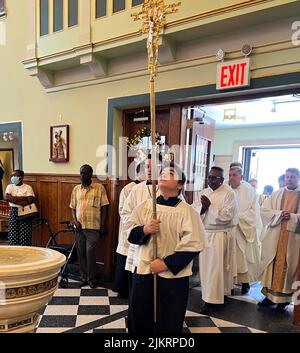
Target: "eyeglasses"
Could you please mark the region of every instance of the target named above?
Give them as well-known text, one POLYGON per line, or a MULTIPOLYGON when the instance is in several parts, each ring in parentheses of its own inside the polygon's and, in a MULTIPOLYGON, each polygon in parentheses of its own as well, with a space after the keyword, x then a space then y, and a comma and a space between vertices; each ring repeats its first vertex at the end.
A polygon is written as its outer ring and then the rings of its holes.
POLYGON ((216 176, 209 176, 208 175, 207 180, 213 180, 222 179, 222 177, 216 176))

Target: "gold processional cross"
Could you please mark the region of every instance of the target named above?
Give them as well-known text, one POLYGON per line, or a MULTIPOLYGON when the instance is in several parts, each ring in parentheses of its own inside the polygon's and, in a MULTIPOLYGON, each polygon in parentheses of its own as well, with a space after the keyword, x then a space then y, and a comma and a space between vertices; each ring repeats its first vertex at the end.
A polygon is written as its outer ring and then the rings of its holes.
MULTIPOLYGON (((150 110, 151 122, 152 160, 151 166, 152 186, 152 218, 157 219, 156 204, 156 198, 157 162, 157 148, 155 138, 156 127, 155 126, 155 94, 154 81, 157 74, 158 61, 159 43, 159 35, 164 28, 166 23, 166 15, 177 12, 178 8, 181 4, 180 2, 166 5, 163 0, 144 0, 141 11, 131 15, 134 19, 134 21, 141 20, 143 21, 140 31, 142 33, 147 33, 148 68, 150 72, 150 110)), ((153 273, 154 279, 154 321, 156 324, 157 318, 157 275, 153 273)), ((157 259, 157 234, 153 234, 153 260, 157 259)))

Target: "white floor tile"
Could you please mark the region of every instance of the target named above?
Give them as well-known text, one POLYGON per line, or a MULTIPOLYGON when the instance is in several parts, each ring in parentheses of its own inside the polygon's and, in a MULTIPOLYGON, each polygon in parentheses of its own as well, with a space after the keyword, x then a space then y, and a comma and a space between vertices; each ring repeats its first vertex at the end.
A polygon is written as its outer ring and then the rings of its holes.
POLYGON ((70 328, 38 328, 36 331, 36 333, 61 333, 69 329, 70 328))
POLYGON ((264 331, 263 331, 248 327, 249 330, 253 333, 268 333, 264 331))
POLYGON ((79 297, 81 293, 81 289, 73 289, 65 288, 67 289, 59 288, 54 294, 54 296, 74 296, 79 297))
POLYGON ((96 320, 99 320, 107 316, 103 315, 78 315, 76 321, 76 327, 84 325, 92 322, 96 320))
POLYGON ((79 305, 109 305, 109 298, 105 296, 98 296, 91 297, 85 296, 81 296, 80 299, 79 305))
POLYGON ((205 315, 198 313, 190 311, 187 310, 185 316, 189 316, 196 317, 194 316, 201 317, 203 317, 208 315, 205 315))
POLYGON ((227 321, 211 317, 210 318, 214 323, 217 327, 240 327, 243 325, 241 325, 227 321))
POLYGON ((117 297, 118 295, 118 293, 111 291, 113 290, 108 289, 108 296, 113 297, 117 297))
POLYGON ((128 305, 111 305, 110 308, 110 313, 111 315, 117 313, 128 309, 128 305))
POLYGON ((101 329, 107 329, 118 328, 125 329, 126 327, 125 318, 124 318, 117 320, 109 323, 105 325, 98 327, 96 328, 101 329))
POLYGON ((78 306, 76 305, 48 305, 45 310, 44 315, 77 315, 78 310, 78 306))

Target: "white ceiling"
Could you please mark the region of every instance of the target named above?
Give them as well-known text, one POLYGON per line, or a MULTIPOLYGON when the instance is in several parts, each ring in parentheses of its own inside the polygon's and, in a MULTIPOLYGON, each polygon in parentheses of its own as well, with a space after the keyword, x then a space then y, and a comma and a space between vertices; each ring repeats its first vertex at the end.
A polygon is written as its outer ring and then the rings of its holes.
POLYGON ((205 111, 205 115, 213 118, 216 122, 216 128, 223 128, 245 127, 256 126, 279 125, 300 124, 300 95, 287 95, 285 96, 281 96, 264 98, 227 104, 200 106, 201 110, 205 111), (224 110, 228 109, 230 110, 235 109, 236 114, 234 119, 224 120, 224 110))

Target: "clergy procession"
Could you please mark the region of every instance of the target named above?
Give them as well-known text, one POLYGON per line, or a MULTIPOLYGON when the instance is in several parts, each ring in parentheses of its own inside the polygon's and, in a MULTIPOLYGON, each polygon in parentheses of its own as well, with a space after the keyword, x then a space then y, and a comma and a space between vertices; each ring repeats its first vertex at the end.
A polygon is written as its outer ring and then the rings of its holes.
POLYGON ((260 208, 255 190, 248 182, 243 180, 242 169, 240 163, 232 163, 229 168, 229 180, 225 181, 223 168, 212 166, 207 178, 208 187, 200 191, 194 192, 193 204, 189 205, 185 200, 184 194, 185 174, 175 163, 163 163, 160 157, 154 162, 150 153, 145 161, 136 167, 136 180, 126 186, 121 192, 119 209, 120 221, 117 268, 113 288, 122 297, 128 297, 129 302, 128 325, 129 332, 137 334, 164 333, 181 333, 189 294, 189 278, 192 274, 193 260, 199 261, 199 278, 201 286, 201 297, 199 291, 199 300, 203 302, 201 314, 210 315, 224 305, 224 297, 234 294, 235 285, 241 286, 241 295, 247 294, 252 283, 260 281, 265 299, 258 303, 258 307, 269 307, 277 313, 284 312, 291 302, 295 287, 300 246, 300 171, 295 168, 287 169, 285 175, 285 185, 267 197, 260 208), (156 191, 157 212, 154 218, 152 211, 152 184, 153 162, 158 175, 155 191, 156 191), (153 234, 157 234, 157 254, 153 248, 153 234))

